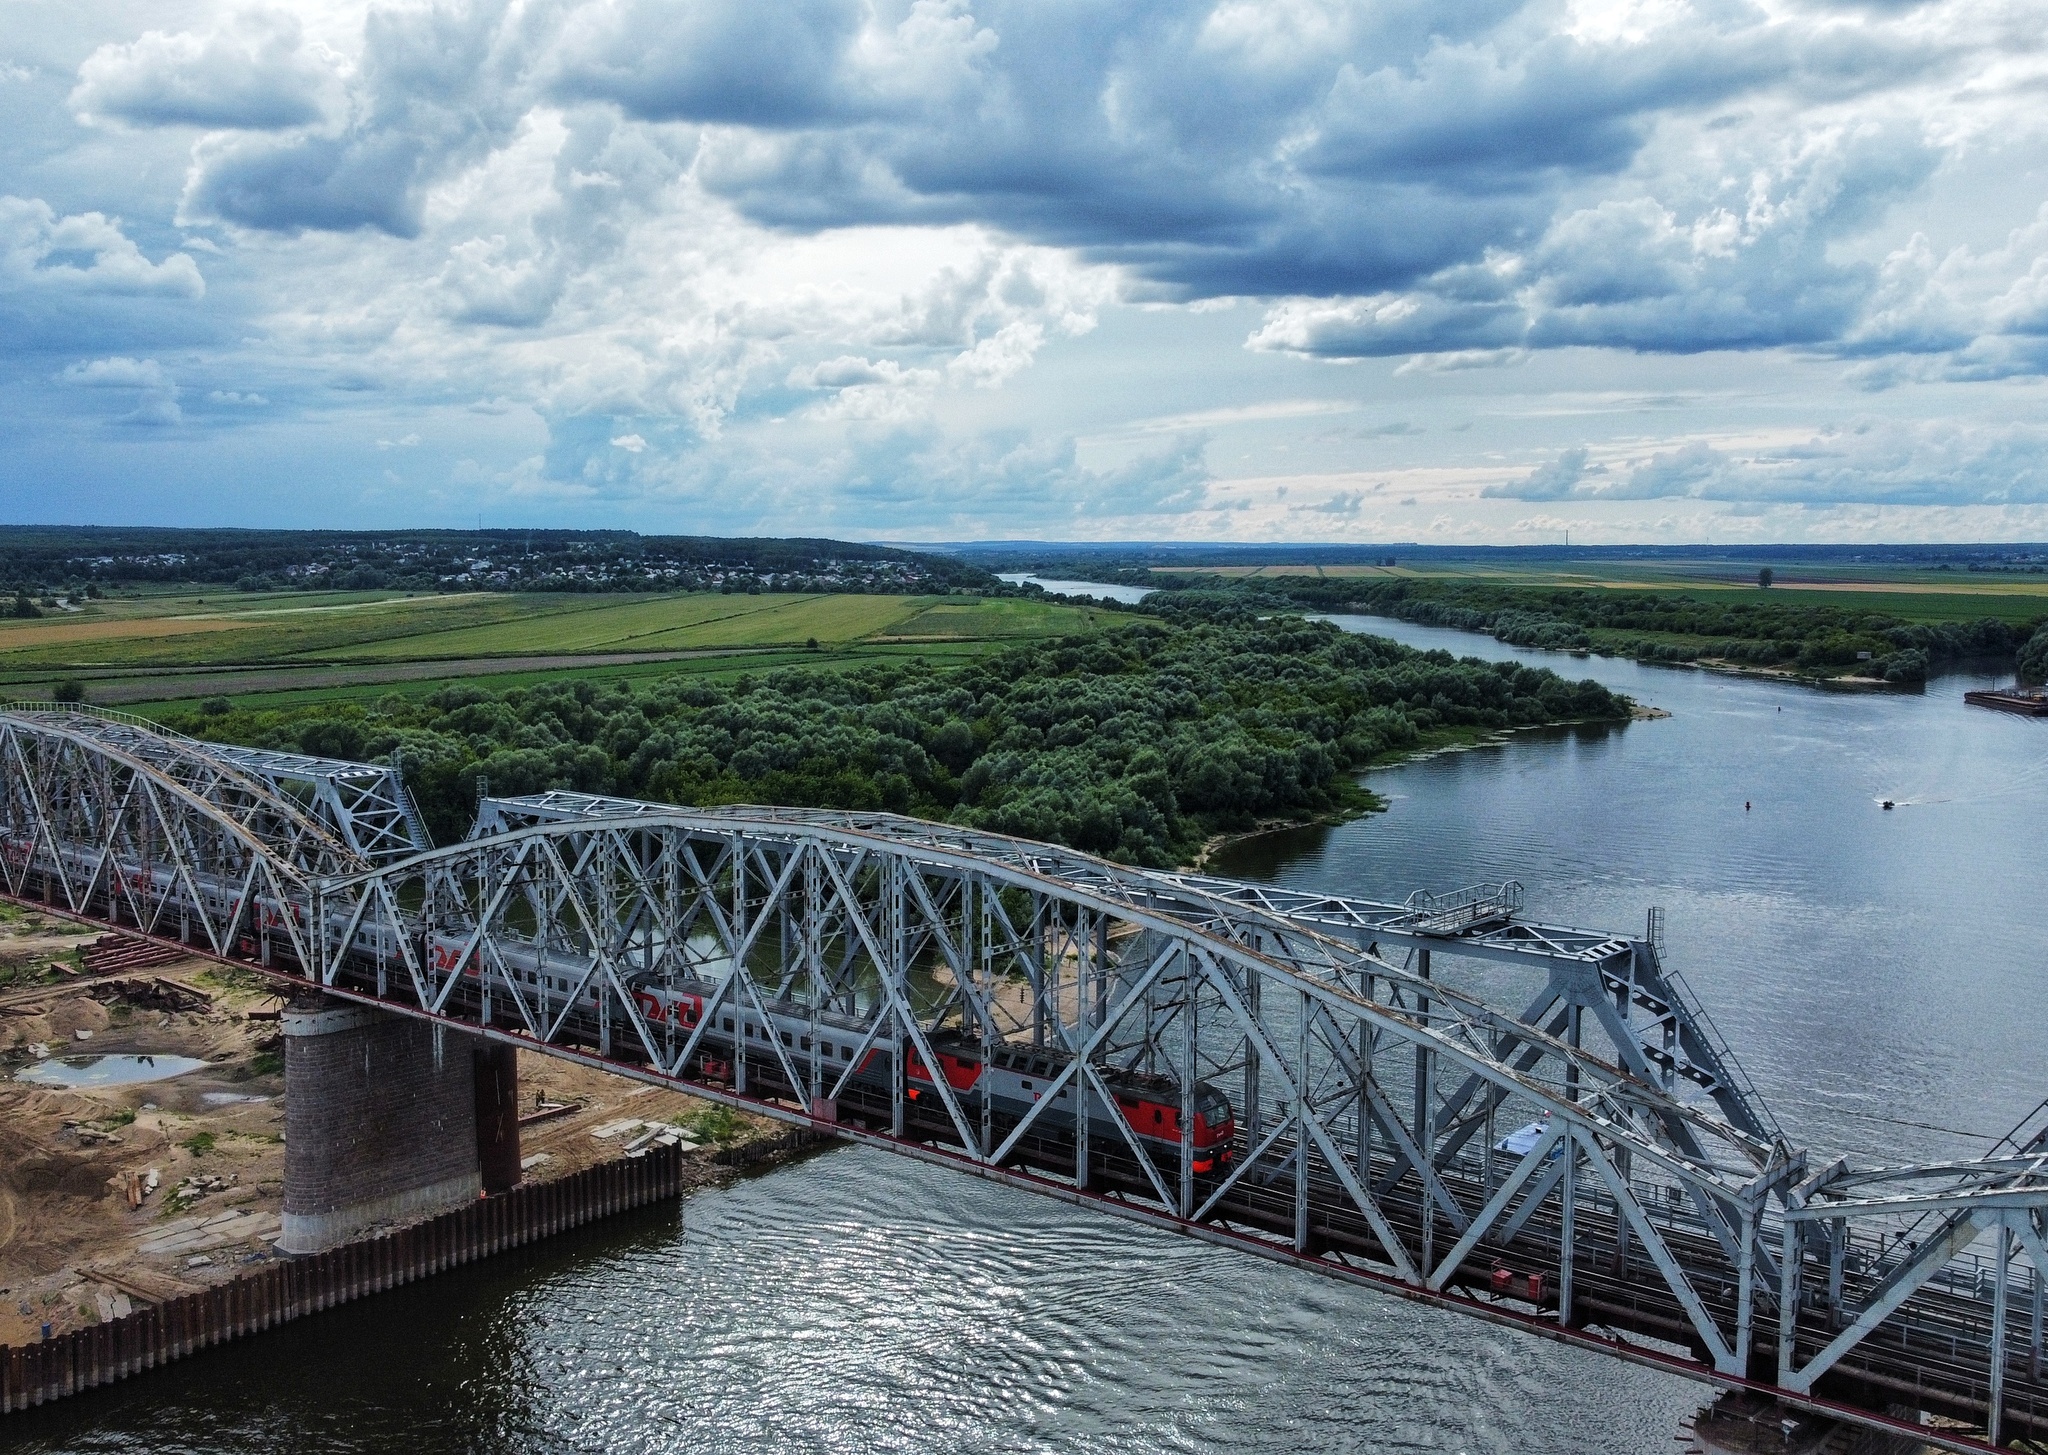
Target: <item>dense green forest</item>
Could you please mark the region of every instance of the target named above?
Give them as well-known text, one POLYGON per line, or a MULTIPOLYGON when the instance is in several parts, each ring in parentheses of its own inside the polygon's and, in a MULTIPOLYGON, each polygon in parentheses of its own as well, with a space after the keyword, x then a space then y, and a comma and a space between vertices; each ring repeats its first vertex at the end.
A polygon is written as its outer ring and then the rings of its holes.
MULTIPOLYGON (((1857 671, 1903 685, 1924 682, 1931 667, 1968 658, 2015 660, 2037 680, 2048 667, 2048 620, 2017 625, 1991 616, 1956 622, 1911 622, 1885 614, 1776 598, 1699 596, 1606 589, 1520 587, 1458 581, 1284 577, 1259 579, 1234 588, 1246 602, 1329 611, 1354 610, 1423 623, 1488 633, 1509 644, 1561 650, 1590 650, 1651 661, 1688 662, 1710 657, 1755 666, 1780 666, 1820 677, 1857 671)), ((1170 576, 1163 582, 1176 597, 1185 591, 1207 596, 1217 589, 1214 577, 1170 576)), ((1145 608, 1157 611, 1169 597, 1152 597, 1145 608)))
POLYGON ((1374 802, 1355 782, 1356 771, 1393 753, 1521 725, 1624 718, 1629 704, 1592 681, 1571 683, 1546 670, 1425 653, 1294 617, 1259 619, 1232 593, 1181 593, 1166 623, 1145 620, 1103 635, 1024 646, 948 671, 913 662, 842 672, 794 669, 727 682, 674 678, 651 684, 563 682, 498 693, 458 683, 426 695, 250 712, 218 699, 166 721, 200 737, 361 759, 401 754, 406 777, 440 843, 467 829, 481 782, 495 795, 562 787, 698 805, 744 802, 894 810, 1048 840, 1135 863, 1160 867, 1190 860, 1208 836, 1273 820, 1360 811, 1374 802))

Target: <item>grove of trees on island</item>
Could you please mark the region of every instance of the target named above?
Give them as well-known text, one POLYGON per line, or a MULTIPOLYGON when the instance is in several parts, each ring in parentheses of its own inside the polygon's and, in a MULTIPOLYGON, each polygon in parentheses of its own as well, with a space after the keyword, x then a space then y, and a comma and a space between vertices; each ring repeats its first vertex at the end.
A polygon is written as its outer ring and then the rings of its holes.
POLYGON ((1356 774, 1387 756, 1533 724, 1623 720, 1631 704, 1592 681, 1571 682, 1546 669, 1424 652, 1293 616, 1257 617, 1231 593, 1177 593, 1166 618, 1004 651, 962 667, 936 668, 916 661, 844 671, 793 669, 723 680, 678 676, 649 683, 558 681, 498 693, 459 683, 426 694, 258 711, 215 700, 165 719, 196 736, 363 760, 398 757, 437 842, 458 838, 471 820, 480 783, 497 795, 561 787, 692 805, 747 803, 891 810, 1041 839, 1149 867, 1189 862, 1209 837, 1270 822, 1357 813, 1377 805, 1356 774))

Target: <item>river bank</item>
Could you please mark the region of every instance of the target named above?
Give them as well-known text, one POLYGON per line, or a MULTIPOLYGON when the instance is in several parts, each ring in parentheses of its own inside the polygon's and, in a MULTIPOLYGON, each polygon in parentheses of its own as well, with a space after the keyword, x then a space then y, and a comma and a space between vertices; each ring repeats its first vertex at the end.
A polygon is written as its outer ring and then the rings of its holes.
POLYGON ((0 1346, 0 1415, 27 1410, 132 1376, 210 1348, 512 1251, 626 1212, 678 1198, 716 1179, 708 1170, 755 1166, 778 1154, 810 1147, 820 1138, 806 1129, 786 1129, 770 1140, 729 1146, 712 1155, 697 1145, 665 1141, 557 1179, 531 1182, 414 1222, 386 1228, 308 1256, 258 1262, 223 1282, 177 1294, 26 1345, 0 1346))
MULTIPOLYGON (((194 957, 92 978, 49 969, 121 936, 96 934, 34 910, 14 909, 0 921, 0 962, 13 964, 17 981, 0 998, 0 1345, 17 1345, 118 1319, 136 1308, 217 1287, 275 1259, 283 1197, 285 1091, 276 988, 260 975, 194 957), (25 1074, 87 1083, 63 1085, 20 1079, 25 1074)), ((646 1128, 680 1124, 715 1149, 743 1147, 781 1132, 775 1123, 536 1053, 519 1053, 525 1180, 553 1182, 621 1157, 646 1128)), ((690 1186, 724 1176, 709 1157, 688 1166, 690 1186)))
POLYGON ((1670 711, 1624 698, 1630 705, 1626 719, 1573 719, 1495 729, 1469 730, 1435 734, 1425 744, 1386 755, 1358 774, 1354 786, 1367 802, 1319 815, 1261 820, 1252 827, 1208 836, 1195 856, 1179 867, 1182 872, 1204 873, 1215 859, 1235 846, 1271 835, 1293 831, 1335 827, 1387 811, 1390 800, 1365 785, 1366 776, 1435 757, 1502 745, 1518 734, 1540 733, 1591 725, 1612 726, 1624 722, 1650 721, 1672 717, 1670 711))

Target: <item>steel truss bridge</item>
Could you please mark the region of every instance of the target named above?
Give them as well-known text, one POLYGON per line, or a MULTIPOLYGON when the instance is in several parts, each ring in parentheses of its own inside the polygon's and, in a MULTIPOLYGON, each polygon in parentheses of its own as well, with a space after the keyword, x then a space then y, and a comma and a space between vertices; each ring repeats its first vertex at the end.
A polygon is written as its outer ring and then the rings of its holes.
POLYGON ((1659 947, 1657 933, 1611 935, 1528 922, 1513 884, 1386 904, 1124 867, 1041 844, 882 814, 743 808, 697 810, 563 793, 486 800, 466 841, 430 848, 395 769, 197 742, 113 713, 34 703, 0 710, 0 889, 11 898, 162 939, 302 985, 626 1075, 1708 1382, 1965 1451, 2048 1438, 2042 1319, 2048 1257, 2048 1102, 1987 1156, 1928 1165, 1862 1168, 1792 1147, 1659 947), (948 1045, 1029 1068, 1043 1095, 1026 1109, 928 1072, 948 1045), (1115 1091, 1136 1076, 1180 1107, 1178 1145, 1133 1125, 1115 1091), (1234 1156, 1197 1157, 1195 1100, 1219 1089, 1233 1106, 1234 1156), (708 985, 698 1018, 655 1014, 661 991, 708 985), (730 1014, 813 1033, 718 1037, 730 1014), (860 1042, 853 1061, 828 1054, 826 1027, 860 1042))

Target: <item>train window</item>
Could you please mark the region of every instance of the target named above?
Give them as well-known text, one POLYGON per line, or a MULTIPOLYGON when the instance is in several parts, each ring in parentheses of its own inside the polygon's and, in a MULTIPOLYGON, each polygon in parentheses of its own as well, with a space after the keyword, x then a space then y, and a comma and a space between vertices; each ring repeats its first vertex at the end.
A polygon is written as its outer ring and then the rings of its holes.
POLYGON ((842 1060, 851 1061, 853 1054, 852 1048, 848 1046, 840 1046, 840 1055, 842 1060))
POLYGON ((727 1032, 731 1032, 734 1028, 732 1019, 728 1017, 723 1019, 722 1024, 722 1029, 727 1032))
POLYGON ((1154 1107, 1152 1111, 1152 1119, 1154 1124, 1158 1125, 1162 1123, 1164 1119, 1162 1109, 1154 1107))
POLYGON ((809 1052, 812 1048, 811 1038, 807 1037, 800 1037, 799 1047, 800 1051, 809 1052))
POLYGON ((1022 1082, 1022 1088, 1027 1091, 1032 1090, 1033 1088, 1033 1082, 1027 1079, 1022 1082))
POLYGON ((791 1033, 785 1031, 780 1033, 780 1037, 782 1044, 786 1047, 793 1045, 791 1033))

